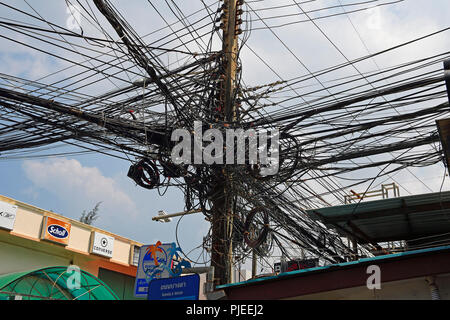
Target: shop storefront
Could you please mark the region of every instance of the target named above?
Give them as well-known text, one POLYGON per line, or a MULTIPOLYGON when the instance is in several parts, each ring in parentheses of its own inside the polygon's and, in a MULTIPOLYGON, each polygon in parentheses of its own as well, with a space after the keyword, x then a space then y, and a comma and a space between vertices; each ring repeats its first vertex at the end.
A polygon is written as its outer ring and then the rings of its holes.
POLYGON ((142 244, 112 233, 37 207, 0 195, 0 299, 78 299, 135 299, 133 295, 133 289, 139 250, 142 244), (81 271, 80 289, 75 289, 67 286, 67 281, 71 275, 69 271, 72 266, 81 271))

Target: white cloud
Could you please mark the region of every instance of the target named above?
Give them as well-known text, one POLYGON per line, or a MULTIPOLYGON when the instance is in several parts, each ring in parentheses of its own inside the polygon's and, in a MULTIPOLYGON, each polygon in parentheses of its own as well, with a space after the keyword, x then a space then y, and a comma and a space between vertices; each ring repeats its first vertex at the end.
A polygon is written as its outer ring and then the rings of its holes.
MULTIPOLYGON (((122 168, 119 173, 108 167, 102 173, 97 167, 96 160, 90 159, 91 166, 87 166, 74 159, 61 158, 42 161, 31 160, 24 161, 22 167, 26 177, 33 183, 24 187, 22 193, 28 196, 33 200, 31 203, 41 208, 48 209, 73 219, 79 219, 83 210, 90 211, 98 201, 102 201, 99 212, 99 219, 94 222, 95 226, 113 233, 147 244, 155 243, 159 240, 165 243, 176 241, 176 232, 177 222, 176 218, 172 223, 162 223, 151 220, 158 210, 164 209, 169 213, 179 212, 183 210, 183 194, 176 189, 169 189, 163 198, 159 196, 157 190, 150 191, 139 187, 130 179, 126 177, 122 168)), ((201 214, 186 216, 178 227, 178 236, 183 249, 188 251, 200 244, 209 227, 209 223, 205 221, 201 214)))
POLYGON ((32 181, 35 186, 43 189, 55 195, 64 201, 68 201, 79 206, 82 202, 86 207, 86 203, 103 201, 102 208, 107 209, 107 212, 120 212, 135 216, 137 215, 137 207, 133 200, 124 192, 119 184, 114 179, 104 176, 97 167, 84 167, 78 160, 62 158, 43 161, 24 161, 23 168, 27 177, 32 181))
POLYGON ((39 194, 37 190, 32 186, 26 188, 22 190, 23 194, 30 196, 33 200, 39 199, 38 198, 39 194))

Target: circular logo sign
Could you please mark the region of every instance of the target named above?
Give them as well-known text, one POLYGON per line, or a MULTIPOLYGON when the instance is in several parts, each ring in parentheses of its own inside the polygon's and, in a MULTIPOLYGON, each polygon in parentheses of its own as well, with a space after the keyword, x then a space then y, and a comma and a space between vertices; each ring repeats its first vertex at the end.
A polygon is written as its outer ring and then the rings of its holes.
POLYGON ((168 260, 168 256, 165 250, 158 246, 152 246, 155 248, 152 250, 148 250, 144 256, 142 262, 143 270, 147 276, 151 279, 155 278, 161 275, 167 267, 168 260))
POLYGON ((108 245, 108 241, 107 238, 103 237, 101 240, 101 245, 102 247, 106 247, 108 245))

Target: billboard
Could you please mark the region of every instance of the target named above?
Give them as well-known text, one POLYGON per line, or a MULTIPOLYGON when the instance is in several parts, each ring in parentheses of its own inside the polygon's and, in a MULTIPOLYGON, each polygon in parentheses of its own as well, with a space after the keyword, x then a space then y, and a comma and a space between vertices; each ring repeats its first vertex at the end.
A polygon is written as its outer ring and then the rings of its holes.
POLYGON ((18 207, 15 205, 0 201, 0 228, 11 230, 13 229, 16 217, 18 207))
POLYGON ((42 230, 41 239, 47 240, 56 243, 64 245, 68 245, 70 235, 71 225, 70 223, 64 221, 47 216, 44 218, 44 222, 42 230))

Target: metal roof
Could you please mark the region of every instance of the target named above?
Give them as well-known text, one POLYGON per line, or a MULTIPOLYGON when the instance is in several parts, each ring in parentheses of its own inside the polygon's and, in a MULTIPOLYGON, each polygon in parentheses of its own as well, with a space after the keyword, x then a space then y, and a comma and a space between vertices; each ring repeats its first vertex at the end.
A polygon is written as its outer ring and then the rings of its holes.
POLYGON ((401 197, 329 207, 307 210, 307 214, 314 219, 319 220, 329 227, 335 228, 342 236, 355 235, 359 243, 371 243, 402 240, 409 240, 441 234, 450 233, 450 192, 442 192, 425 194, 401 197))
POLYGON ((292 277, 311 274, 317 272, 324 272, 334 270, 341 268, 354 266, 362 264, 375 264, 400 258, 412 257, 425 254, 430 254, 449 251, 450 247, 448 244, 447 246, 441 246, 430 248, 409 251, 366 258, 359 259, 359 260, 311 268, 285 272, 272 276, 257 278, 239 282, 221 285, 217 286, 217 289, 224 289, 232 287, 239 287, 253 284, 264 283, 268 281, 272 281, 292 277))

